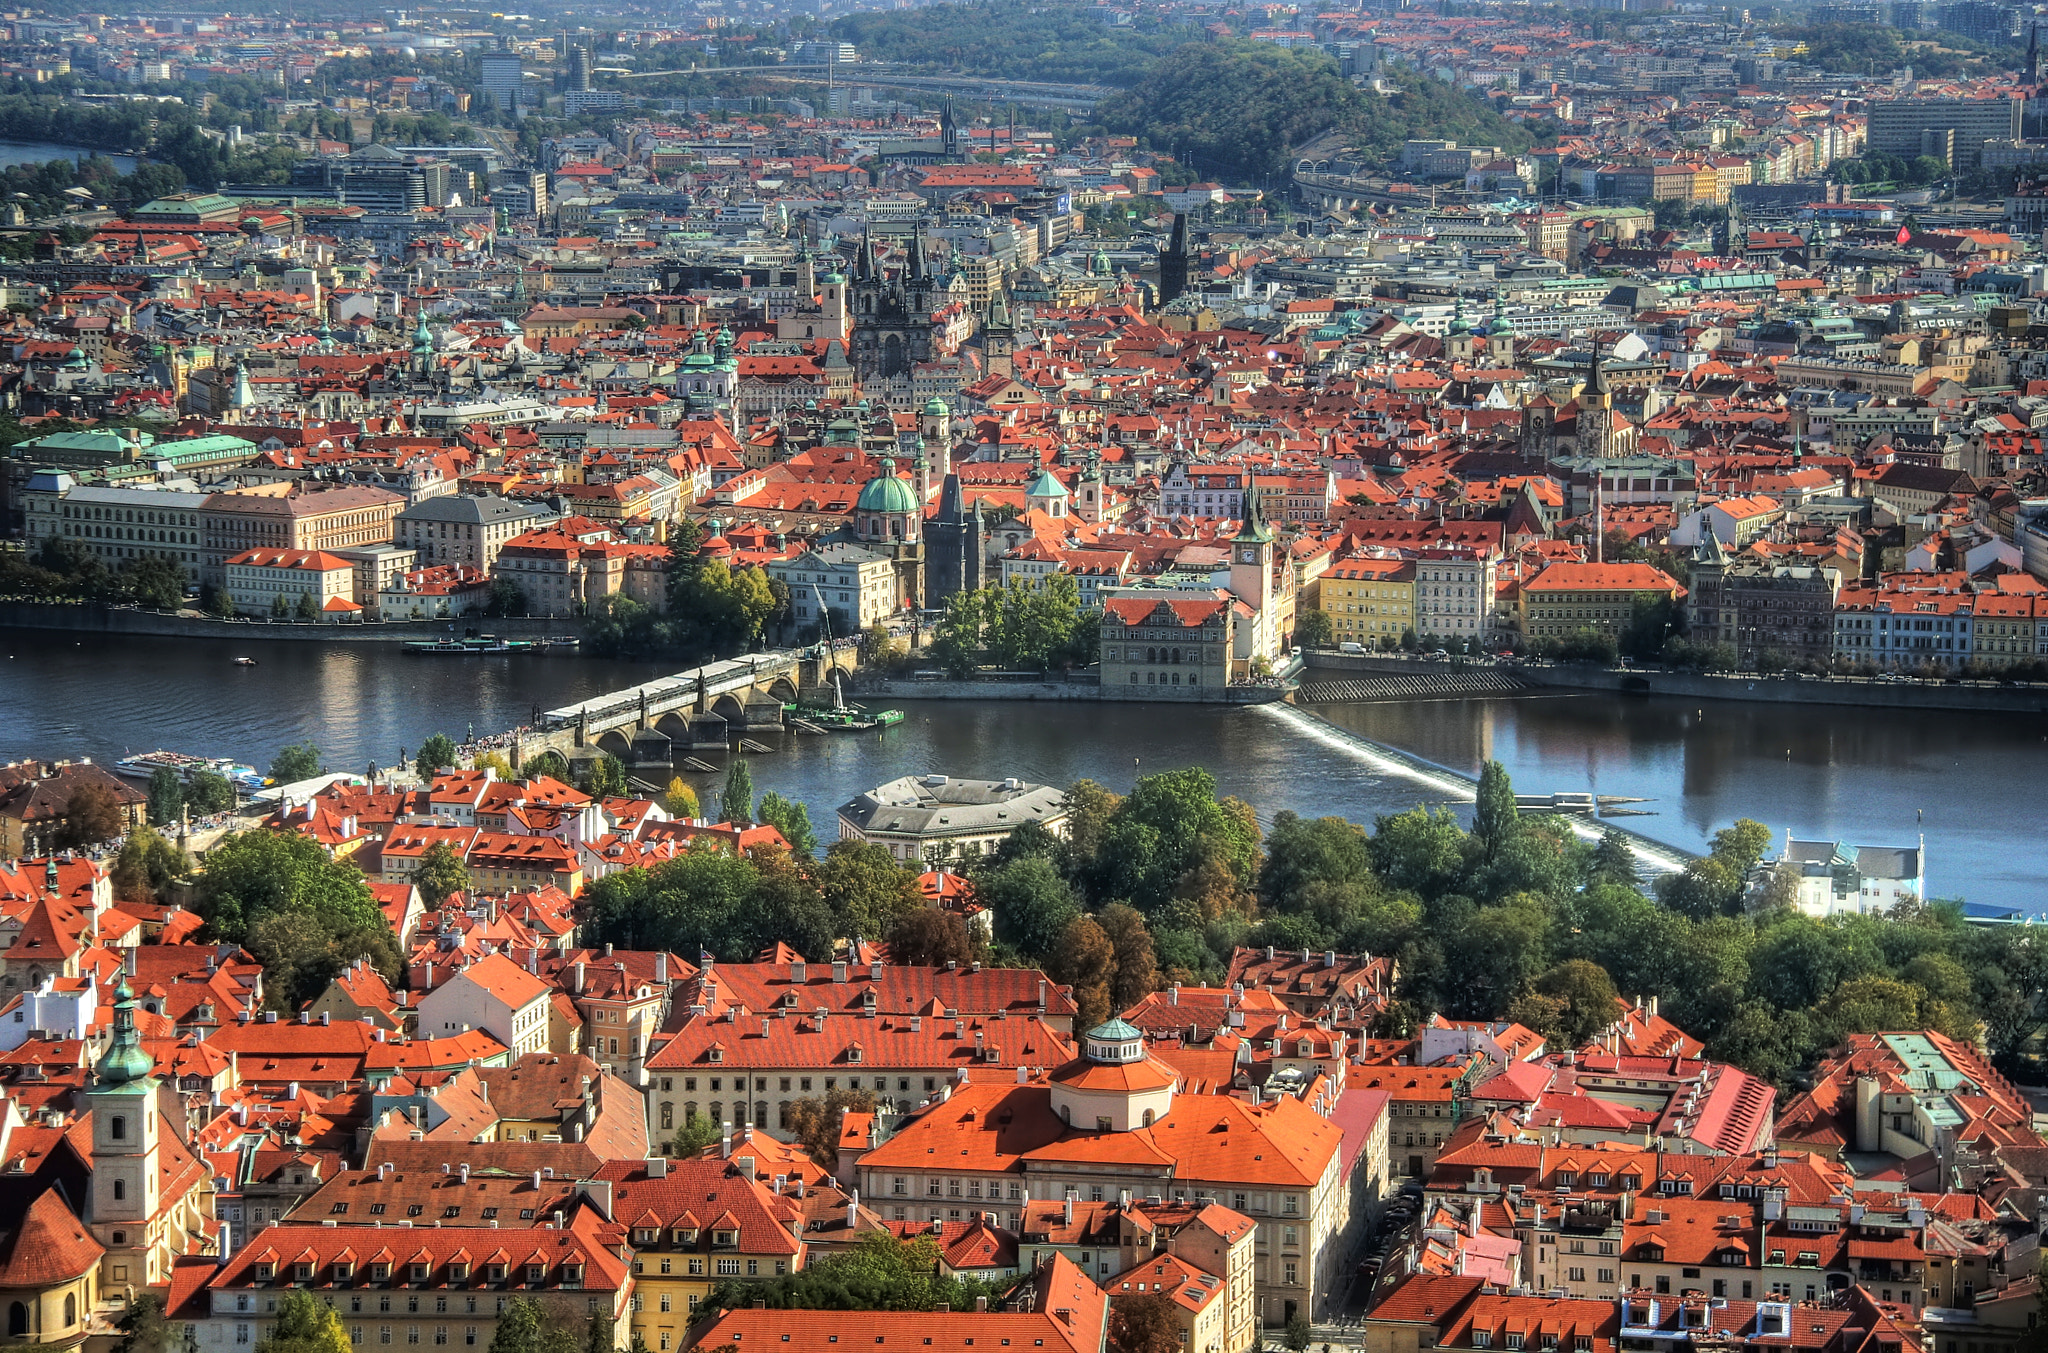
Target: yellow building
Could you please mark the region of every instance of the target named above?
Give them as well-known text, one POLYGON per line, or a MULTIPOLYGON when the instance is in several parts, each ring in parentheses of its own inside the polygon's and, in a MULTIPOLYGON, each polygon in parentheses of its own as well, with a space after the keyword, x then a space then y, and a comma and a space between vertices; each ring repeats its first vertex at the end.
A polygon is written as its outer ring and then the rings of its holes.
POLYGON ((758 1180, 743 1146, 735 1146, 733 1158, 616 1160, 607 1163, 596 1176, 613 1187, 612 1216, 629 1229, 636 1286, 630 1312, 631 1335, 643 1341, 650 1353, 670 1353, 679 1348, 700 1304, 717 1284, 735 1278, 768 1278, 800 1270, 806 1253, 798 1221, 780 1222, 774 1194, 758 1180))
POLYGON ((1413 630, 1415 565, 1412 561, 1398 558, 1357 558, 1333 565, 1322 577, 1320 585, 1320 609, 1330 616, 1337 643, 1358 643, 1368 648, 1392 648, 1398 646, 1404 633, 1413 630))

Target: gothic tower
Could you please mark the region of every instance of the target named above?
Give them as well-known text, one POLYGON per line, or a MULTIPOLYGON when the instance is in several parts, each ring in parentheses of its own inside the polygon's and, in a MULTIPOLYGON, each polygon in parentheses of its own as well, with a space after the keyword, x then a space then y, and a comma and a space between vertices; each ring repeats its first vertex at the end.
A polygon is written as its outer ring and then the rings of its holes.
POLYGON ((1015 332, 1006 295, 999 289, 992 299, 987 319, 982 327, 981 344, 988 374, 1014 375, 1015 332))
POLYGON ((1599 339, 1594 336, 1590 375, 1578 399, 1576 453, 1582 457, 1607 457, 1615 454, 1614 413, 1611 393, 1602 367, 1599 339))
POLYGON ((1168 306, 1185 291, 1190 275, 1191 254, 1186 213, 1177 212, 1174 216, 1168 245, 1159 256, 1159 306, 1168 306))

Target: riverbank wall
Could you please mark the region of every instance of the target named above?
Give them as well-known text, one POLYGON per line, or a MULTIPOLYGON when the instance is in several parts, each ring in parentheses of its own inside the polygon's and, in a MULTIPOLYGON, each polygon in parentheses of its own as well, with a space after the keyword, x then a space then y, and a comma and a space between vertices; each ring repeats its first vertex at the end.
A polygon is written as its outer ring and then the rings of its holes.
MULTIPOLYGON (((854 691, 864 698, 998 701, 1123 702, 1120 696, 1106 696, 1096 680, 994 681, 908 680, 862 677, 855 682, 854 691)), ((1165 704, 1261 704, 1281 701, 1286 693, 1282 686, 1230 687, 1205 691, 1200 699, 1163 699, 1155 692, 1143 702, 1165 704)))
MULTIPOLYGON (((2011 686, 1902 681, 1887 682, 1857 678, 1801 679, 1744 674, 1716 675, 1648 669, 1608 669, 1584 664, 1518 665, 1511 669, 1516 679, 1531 688, 1807 705, 1832 705, 1908 711, 1968 711, 2048 715, 2048 686, 2011 686)), ((1434 661, 1316 652, 1305 655, 1304 677, 1362 676, 1449 677, 1504 670, 1443 660, 1434 661)))
POLYGON ((470 616, 442 620, 349 624, 290 621, 225 620, 137 609, 77 603, 41 603, 0 600, 0 629, 240 640, 394 644, 415 640, 441 638, 473 629, 506 638, 579 637, 579 623, 570 618, 489 618, 470 616))

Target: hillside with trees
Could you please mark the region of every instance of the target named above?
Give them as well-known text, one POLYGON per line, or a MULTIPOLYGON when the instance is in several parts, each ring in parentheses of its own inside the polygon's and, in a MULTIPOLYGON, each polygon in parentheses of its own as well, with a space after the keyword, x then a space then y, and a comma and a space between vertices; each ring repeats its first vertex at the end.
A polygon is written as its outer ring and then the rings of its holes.
POLYGON ((1110 131, 1137 135, 1147 147, 1188 163, 1204 174, 1232 180, 1257 180, 1284 170, 1290 150, 1331 129, 1346 132, 1356 150, 1368 159, 1389 160, 1410 136, 1444 137, 1518 152, 1532 144, 1528 131, 1503 119, 1482 100, 1415 72, 1394 76, 1394 91, 1384 95, 1353 84, 1327 55, 1312 49, 1285 49, 1267 44, 1228 42, 1184 46, 1162 60, 1137 85, 1098 104, 1094 118, 1110 131))
POLYGON ((1103 21, 1104 10, 1079 4, 1028 4, 1002 0, 992 3, 931 5, 911 10, 855 13, 833 21, 828 30, 835 39, 857 44, 862 58, 950 71, 964 71, 1015 80, 1086 83, 1125 87, 1140 81, 1160 57, 1202 36, 1194 26, 1168 23, 1149 16, 1132 26, 1113 26, 1103 21))

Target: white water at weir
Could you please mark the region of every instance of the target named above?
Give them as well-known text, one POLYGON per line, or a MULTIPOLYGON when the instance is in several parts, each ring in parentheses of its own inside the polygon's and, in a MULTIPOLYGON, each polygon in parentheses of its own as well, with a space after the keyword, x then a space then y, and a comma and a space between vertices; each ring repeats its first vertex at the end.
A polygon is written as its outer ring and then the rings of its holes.
MULTIPOLYGON (((1454 771, 1433 767, 1346 731, 1292 705, 1276 702, 1254 706, 1260 713, 1285 721, 1295 732, 1338 751, 1384 775, 1410 781, 1439 793, 1446 803, 1475 803, 1477 781, 1454 771)), ((1659 874, 1682 872, 1690 857, 1631 830, 1615 828, 1628 842, 1646 871, 1659 874)), ((1596 843, 1607 829, 1565 814, 1572 831, 1582 839, 1596 843)))

